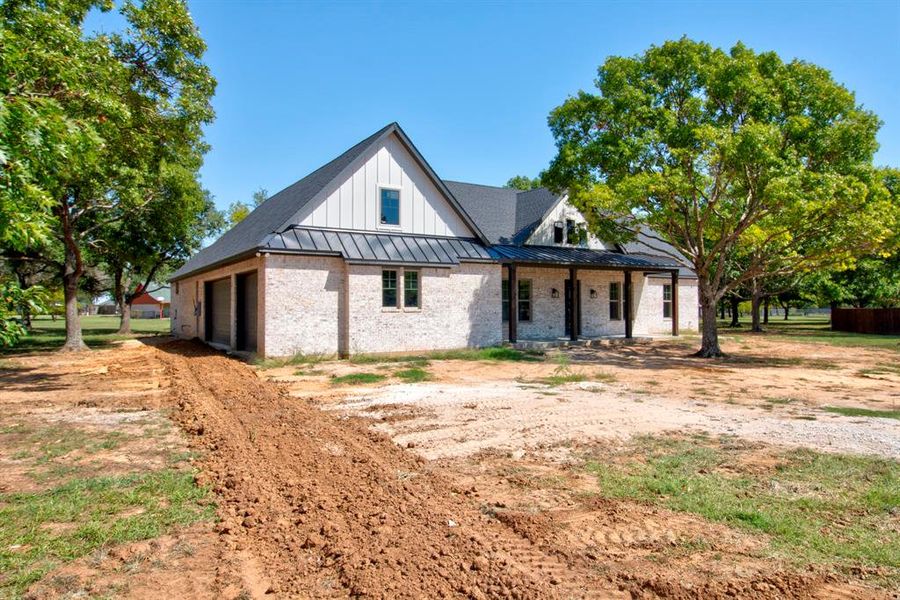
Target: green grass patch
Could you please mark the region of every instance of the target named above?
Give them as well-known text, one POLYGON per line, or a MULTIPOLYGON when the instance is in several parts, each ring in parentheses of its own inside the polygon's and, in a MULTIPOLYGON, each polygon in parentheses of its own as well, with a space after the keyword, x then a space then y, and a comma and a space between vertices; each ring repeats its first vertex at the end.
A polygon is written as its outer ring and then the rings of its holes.
POLYGON ((897 462, 878 458, 817 453, 806 449, 780 453, 777 466, 762 472, 740 469, 740 457, 747 449, 726 441, 716 442, 700 436, 693 439, 648 437, 635 438, 624 447, 601 457, 589 457, 585 468, 597 476, 600 492, 608 497, 633 499, 661 505, 673 510, 696 514, 711 520, 770 536, 770 554, 803 563, 827 563, 848 568, 857 565, 880 567, 895 584, 900 582, 900 531, 889 525, 900 504, 900 472, 897 462))
POLYGON ((395 371, 393 375, 409 383, 415 383, 424 381, 430 378, 429 372, 420 367, 411 367, 411 368, 395 371))
MULTIPOLYGON (((83 337, 86 344, 94 348, 107 346, 116 341, 151 335, 167 335, 170 330, 170 319, 131 319, 132 334, 121 335, 117 333, 119 325, 119 316, 81 316, 81 321, 83 337)), ((33 330, 15 346, 10 348, 0 348, 0 354, 8 354, 26 351, 52 351, 61 347, 65 339, 65 320, 61 318, 53 320, 49 317, 40 316, 33 319, 33 330)))
POLYGON ((828 412, 850 417, 871 417, 895 419, 900 419, 900 410, 880 410, 850 407, 826 406, 822 409, 828 412))
POLYGON ((552 387, 564 385, 570 383, 575 383, 587 381, 587 376, 582 373, 564 373, 560 374, 554 374, 547 377, 540 378, 535 381, 552 387))
MULTIPOLYGON (((595 374, 591 380, 604 383, 613 383, 617 381, 617 377, 614 374, 601 371, 595 374)), ((647 381, 646 384, 654 386, 659 384, 655 381, 647 381)))
POLYGON ((102 450, 108 450, 115 449, 127 435, 118 431, 109 431, 101 432, 84 430, 79 428, 56 425, 37 429, 22 427, 11 427, 0 430, 0 434, 14 436, 14 443, 21 448, 15 455, 21 459, 29 458, 33 459, 35 464, 42 465, 77 450, 83 451, 87 454, 93 454, 102 450))
POLYGON ((354 373, 342 376, 333 377, 331 381, 333 385, 357 385, 377 383, 386 379, 386 375, 375 373, 354 373))
POLYGON ((542 352, 534 350, 518 350, 511 348, 498 346, 478 349, 437 350, 414 355, 388 355, 358 354, 351 356, 348 360, 353 364, 406 363, 415 366, 423 367, 428 365, 430 360, 459 360, 482 361, 514 361, 537 362, 543 360, 544 356, 542 352))
POLYGON ((153 538, 164 534, 174 527, 213 518, 214 506, 206 501, 207 491, 196 486, 193 472, 164 470, 152 473, 74 480, 48 491, 28 494, 22 493, 0 495, 0 574, 0 597, 21 597, 27 587, 58 565, 84 556, 103 546, 153 538))
POLYGON ((299 353, 286 357, 263 358, 255 357, 251 360, 252 364, 262 369, 271 369, 289 366, 297 366, 302 365, 309 366, 313 366, 320 363, 326 359, 326 355, 322 354, 308 354, 299 353))
POLYGON ((828 315, 806 315, 798 314, 785 321, 781 316, 771 318, 769 324, 762 327, 766 330, 762 333, 752 333, 749 329, 749 316, 741 319, 743 328, 735 329, 727 327, 728 323, 724 321, 719 322, 721 335, 752 343, 754 337, 774 338, 786 341, 822 343, 836 346, 878 348, 888 349, 900 352, 900 336, 849 333, 830 330, 830 319, 828 315))

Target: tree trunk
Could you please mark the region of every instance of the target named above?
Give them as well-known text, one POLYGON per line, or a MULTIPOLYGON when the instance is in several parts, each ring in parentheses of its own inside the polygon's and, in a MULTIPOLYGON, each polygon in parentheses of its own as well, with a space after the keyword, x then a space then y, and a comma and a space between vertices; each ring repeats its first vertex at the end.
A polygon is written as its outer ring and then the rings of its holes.
POLYGON ((65 321, 66 339, 61 351, 77 351, 86 350, 87 348, 83 341, 78 308, 77 294, 78 286, 78 277, 67 273, 64 277, 64 282, 63 286, 65 306, 65 321))
POLYGON ((770 300, 769 296, 764 297, 763 325, 768 325, 769 323, 770 300))
POLYGON ((729 300, 731 312, 731 321, 728 327, 735 328, 740 327, 739 318, 739 310, 740 298, 736 296, 730 296, 729 300))
POLYGON ((757 294, 753 294, 751 298, 751 332, 762 332, 761 321, 761 299, 757 294))
POLYGON ((783 303, 782 302, 782 307, 784 311, 784 320, 788 320, 789 316, 789 304, 783 303))
POLYGON ((724 356, 720 348, 718 339, 717 318, 717 300, 708 293, 701 292, 701 328, 702 336, 701 349, 694 355, 703 358, 712 358, 724 356))
POLYGON ((80 351, 88 349, 83 341, 77 302, 77 294, 79 281, 84 271, 84 267, 80 249, 77 242, 69 206, 69 198, 63 198, 57 208, 62 227, 64 247, 65 251, 62 276, 65 306, 66 330, 66 339, 61 351, 80 351))
POLYGON ((719 303, 720 311, 720 318, 721 320, 725 320, 726 316, 726 305, 723 301, 719 303))
POLYGON ((130 323, 130 305, 129 296, 125 291, 124 275, 122 269, 116 269, 114 276, 114 298, 116 305, 120 312, 120 324, 117 334, 131 334, 130 323))

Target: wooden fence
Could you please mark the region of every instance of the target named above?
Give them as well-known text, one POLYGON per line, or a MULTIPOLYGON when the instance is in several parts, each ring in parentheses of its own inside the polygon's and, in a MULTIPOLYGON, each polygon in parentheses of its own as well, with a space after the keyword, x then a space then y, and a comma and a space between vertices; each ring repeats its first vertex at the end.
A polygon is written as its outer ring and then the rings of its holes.
POLYGON ((871 334, 892 335, 900 335, 900 308, 841 308, 832 310, 831 316, 832 330, 839 331, 871 334))

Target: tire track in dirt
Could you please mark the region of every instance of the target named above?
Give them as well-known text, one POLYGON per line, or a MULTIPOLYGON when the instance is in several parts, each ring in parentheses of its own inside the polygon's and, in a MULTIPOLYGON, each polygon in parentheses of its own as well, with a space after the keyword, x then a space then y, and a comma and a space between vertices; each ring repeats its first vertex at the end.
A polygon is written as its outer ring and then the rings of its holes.
POLYGON ((598 589, 598 597, 610 597, 616 590, 606 582, 577 569, 544 552, 495 519, 481 513, 471 497, 425 467, 423 462, 357 421, 326 414, 290 396, 280 387, 260 380, 252 370, 196 343, 175 342, 158 347, 172 383, 177 419, 204 451, 203 478, 219 495, 221 522, 218 527, 227 548, 255 556, 266 580, 250 585, 245 574, 224 564, 216 580, 224 597, 235 596, 249 587, 287 596, 316 597, 401 597, 534 598, 585 597, 582 590, 598 589))

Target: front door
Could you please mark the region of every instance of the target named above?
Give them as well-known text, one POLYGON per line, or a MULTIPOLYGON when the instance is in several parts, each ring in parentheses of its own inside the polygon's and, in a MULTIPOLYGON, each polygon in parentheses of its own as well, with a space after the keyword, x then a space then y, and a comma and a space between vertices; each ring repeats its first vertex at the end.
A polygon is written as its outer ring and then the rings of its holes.
MULTIPOLYGON (((565 280, 565 312, 564 316, 565 322, 565 335, 571 335, 571 298, 572 290, 571 279, 565 280)), ((577 332, 579 336, 582 332, 581 321, 581 283, 579 279, 576 284, 576 315, 577 332)))

